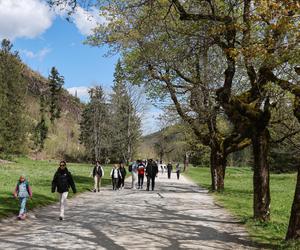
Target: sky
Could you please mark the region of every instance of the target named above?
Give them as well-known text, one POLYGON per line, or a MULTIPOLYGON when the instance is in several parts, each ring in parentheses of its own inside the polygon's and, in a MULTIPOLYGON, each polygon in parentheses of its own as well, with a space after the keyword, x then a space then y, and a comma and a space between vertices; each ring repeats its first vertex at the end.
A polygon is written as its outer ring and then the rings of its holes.
MULTIPOLYGON (((108 57, 104 55, 108 52, 108 47, 93 47, 82 44, 87 35, 91 34, 93 28, 99 23, 104 22, 103 18, 99 17, 95 8, 89 12, 80 8, 79 7, 72 17, 71 23, 66 20, 66 11, 61 9, 51 10, 43 0, 0 0, 0 39, 8 38, 12 41, 14 50, 19 51, 22 61, 38 72, 43 76, 48 77, 51 67, 55 66, 59 72, 65 79, 64 87, 74 96, 76 90, 78 97, 84 102, 88 101, 88 88, 101 84, 108 94, 113 82, 114 67, 119 57, 118 55, 108 57)), ((144 135, 159 130, 157 118, 162 112, 148 103, 145 113, 142 120, 142 129, 144 135)))

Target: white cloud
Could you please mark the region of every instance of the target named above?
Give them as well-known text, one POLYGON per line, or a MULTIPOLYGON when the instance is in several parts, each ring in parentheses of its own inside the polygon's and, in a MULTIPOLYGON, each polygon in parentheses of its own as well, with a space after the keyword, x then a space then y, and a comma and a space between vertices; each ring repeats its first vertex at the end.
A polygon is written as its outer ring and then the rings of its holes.
POLYGON ((78 7, 73 15, 73 20, 77 28, 81 34, 87 36, 92 34, 93 30, 98 24, 102 24, 106 22, 105 18, 99 15, 99 11, 95 8, 90 9, 92 10, 87 11, 80 7, 78 7))
POLYGON ((81 99, 82 101, 87 102, 89 98, 89 94, 88 92, 90 88, 91 87, 79 86, 80 87, 75 87, 67 88, 67 90, 71 95, 75 96, 77 92, 77 97, 81 99))
POLYGON ((13 40, 20 37, 34 38, 40 35, 48 29, 52 24, 54 18, 54 14, 49 8, 45 2, 41 0, 0 0, 0 39, 7 38, 13 40))
POLYGON ((35 52, 28 50, 24 49, 26 50, 21 50, 19 51, 27 57, 31 59, 38 59, 39 61, 43 61, 46 55, 51 52, 51 49, 47 48, 42 48, 44 49, 39 50, 41 51, 35 52))

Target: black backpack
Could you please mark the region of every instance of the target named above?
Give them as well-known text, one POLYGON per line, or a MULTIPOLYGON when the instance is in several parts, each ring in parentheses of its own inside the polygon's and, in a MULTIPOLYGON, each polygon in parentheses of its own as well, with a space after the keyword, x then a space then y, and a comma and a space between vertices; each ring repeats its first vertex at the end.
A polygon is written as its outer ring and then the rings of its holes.
POLYGON ((133 164, 129 165, 128 170, 130 172, 132 172, 132 165, 133 164))

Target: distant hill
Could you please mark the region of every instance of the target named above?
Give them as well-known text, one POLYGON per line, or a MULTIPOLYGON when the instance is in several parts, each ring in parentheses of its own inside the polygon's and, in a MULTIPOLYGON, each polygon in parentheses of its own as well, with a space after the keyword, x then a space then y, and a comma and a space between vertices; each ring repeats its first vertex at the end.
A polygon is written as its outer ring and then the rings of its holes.
POLYGON ((178 125, 174 125, 165 128, 161 130, 146 136, 142 137, 140 145, 138 149, 138 156, 143 159, 146 158, 158 159, 158 160, 162 159, 164 162, 173 161, 182 162, 187 148, 188 146, 181 129, 178 125))
MULTIPOLYGON (((28 154, 33 157, 41 159, 56 158, 63 158, 73 160, 78 160, 84 157, 85 154, 83 146, 79 144, 79 123, 81 115, 81 112, 84 106, 79 99, 69 94, 67 90, 63 89, 62 94, 59 101, 62 109, 61 116, 58 120, 56 120, 54 125, 51 125, 49 120, 49 132, 47 140, 46 138, 45 148, 42 153, 36 154, 32 149, 32 142, 29 134, 28 139, 28 154)), ((35 71, 31 70, 28 66, 24 65, 24 69, 22 75, 26 84, 26 108, 29 124, 33 127, 37 124, 40 118, 40 94, 49 95, 48 86, 48 80, 35 71)))

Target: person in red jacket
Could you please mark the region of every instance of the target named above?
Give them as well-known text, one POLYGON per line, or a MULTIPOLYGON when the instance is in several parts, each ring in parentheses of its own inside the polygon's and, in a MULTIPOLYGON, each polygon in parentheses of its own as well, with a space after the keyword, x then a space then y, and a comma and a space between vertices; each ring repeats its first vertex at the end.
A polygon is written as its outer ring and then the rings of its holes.
POLYGON ((138 189, 143 189, 144 176, 145 172, 145 167, 142 161, 139 160, 138 163, 138 170, 137 168, 138 174, 138 189))

